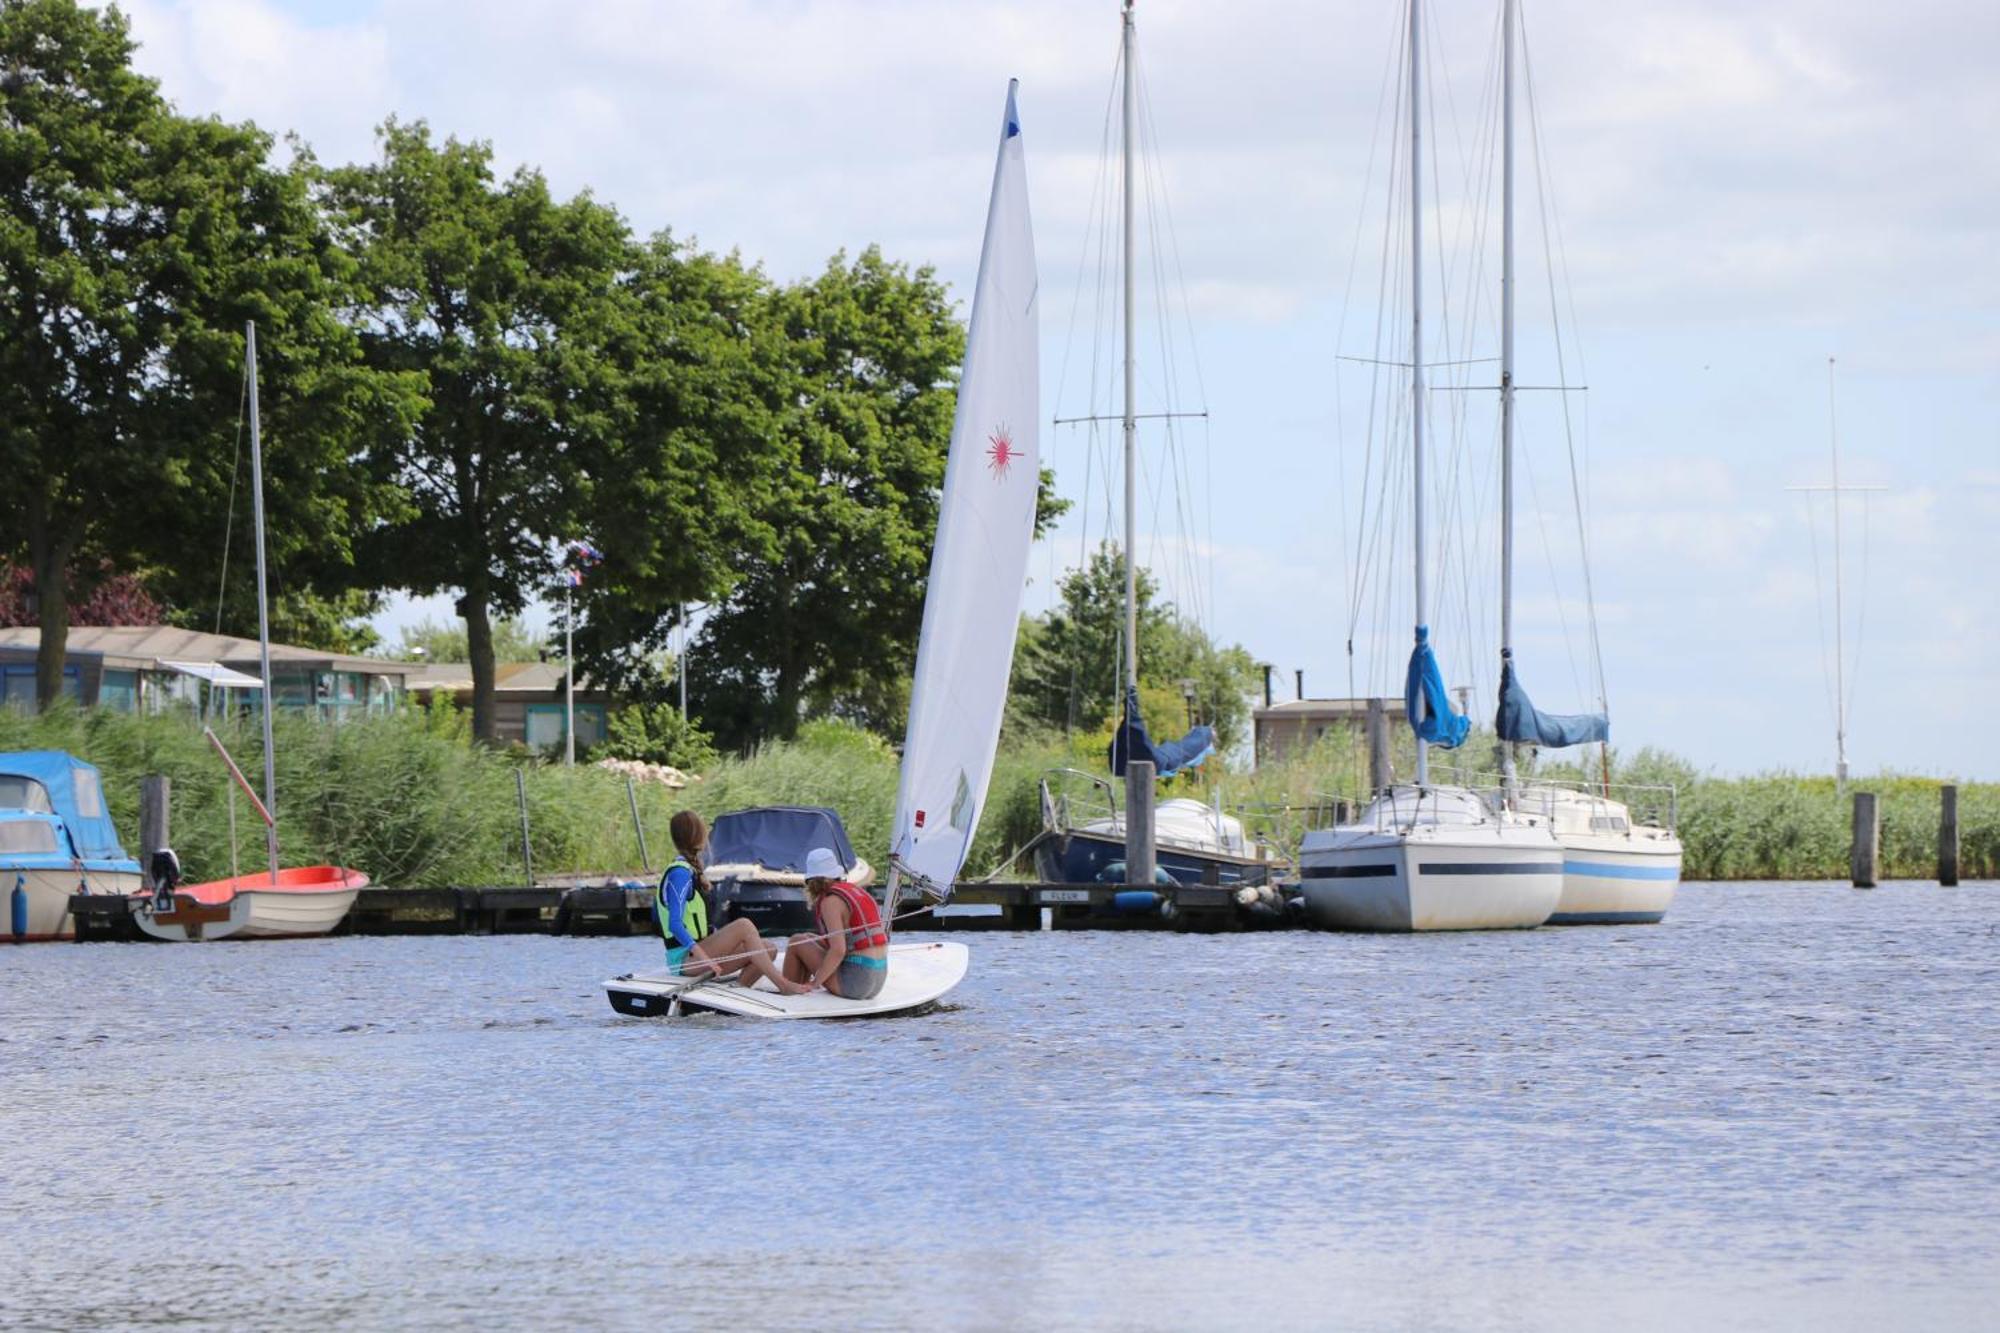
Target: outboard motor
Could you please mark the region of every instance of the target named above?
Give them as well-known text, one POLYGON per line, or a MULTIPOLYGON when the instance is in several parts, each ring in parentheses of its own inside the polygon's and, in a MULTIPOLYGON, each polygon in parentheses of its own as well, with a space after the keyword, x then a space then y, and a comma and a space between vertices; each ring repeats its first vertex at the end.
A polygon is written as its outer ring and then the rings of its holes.
POLYGON ((153 909, 155 913, 172 913, 174 906, 174 893, 182 874, 177 856, 173 850, 164 848, 153 851, 150 858, 149 871, 153 884, 153 909))

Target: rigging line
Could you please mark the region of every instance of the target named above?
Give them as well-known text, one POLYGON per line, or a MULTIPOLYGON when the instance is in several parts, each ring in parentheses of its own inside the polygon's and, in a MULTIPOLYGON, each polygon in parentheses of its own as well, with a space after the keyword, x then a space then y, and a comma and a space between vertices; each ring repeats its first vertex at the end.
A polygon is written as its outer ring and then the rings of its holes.
MULTIPOLYGON (((1371 377, 1361 497, 1361 519, 1356 535, 1357 549, 1353 577, 1348 638, 1352 641, 1361 615, 1362 598, 1377 551, 1361 547, 1370 538, 1367 510, 1374 489, 1370 484, 1378 438, 1376 428, 1378 421, 1386 422, 1387 405, 1382 402, 1383 376, 1379 371, 1371 377)), ((1376 321, 1373 348, 1379 358, 1387 349, 1388 321, 1391 314, 1392 294, 1400 280, 1389 261, 1398 232, 1398 201, 1397 182, 1402 172, 1401 153, 1389 152, 1389 176, 1383 202, 1382 248, 1377 267, 1376 321)), ((1405 118, 1403 91, 1406 85, 1407 26, 1399 23, 1391 47, 1395 76, 1390 135, 1393 140, 1400 140, 1405 118)), ((1387 435, 1380 437, 1385 484, 1392 450, 1387 435)), ((1374 501, 1378 517, 1373 531, 1379 534, 1383 508, 1389 503, 1386 493, 1374 501)))
POLYGON ((1529 447, 1527 433, 1517 431, 1517 460, 1522 475, 1526 478, 1530 501, 1533 506, 1537 534, 1549 572, 1555 607, 1573 687, 1580 697, 1586 695, 1584 674, 1579 665, 1567 617, 1567 603, 1548 529, 1546 508, 1540 503, 1537 475, 1534 465, 1534 451, 1529 447))
POLYGON ((248 372, 247 364, 239 383, 239 414, 236 428, 234 461, 232 468, 216 608, 215 633, 220 634, 222 630, 230 549, 233 532, 234 509, 241 470, 243 447, 243 429, 247 410, 248 372))
MULTIPOLYGON (((1150 233, 1152 238, 1163 356, 1169 374, 1170 407, 1179 401, 1180 370, 1171 335, 1174 310, 1166 264, 1170 258, 1180 297, 1180 315, 1203 416, 1207 415, 1206 389, 1171 204, 1150 84, 1143 76, 1138 81, 1142 123, 1152 152, 1146 159, 1150 233)), ((1190 544, 1187 558, 1189 580, 1196 606, 1197 624, 1211 632, 1213 628, 1213 518, 1212 487, 1206 491, 1210 550, 1198 555, 1193 547, 1194 524, 1193 497, 1186 438, 1169 426, 1169 439, 1178 468, 1181 520, 1190 544), (1206 595, 1201 576, 1204 564, 1209 572, 1206 595)))
MULTIPOLYGON (((1558 383, 1567 386, 1566 353, 1556 292, 1557 263, 1551 252, 1551 234, 1560 247, 1560 224, 1541 131, 1531 55, 1524 20, 1522 30, 1523 69, 1536 174, 1538 211, 1542 225, 1542 236, 1558 371, 1558 383)), ((1608 716, 1608 685, 1604 671, 1599 620, 1596 612, 1592 560, 1581 472, 1578 462, 1570 394, 1560 395, 1586 606, 1588 636, 1600 707, 1608 716)), ((1573 284, 1569 284, 1566 252, 1563 248, 1563 279, 1569 290, 1572 323, 1575 319, 1573 284)), ((1580 347, 1576 348, 1580 374, 1586 370, 1580 347)))
MULTIPOLYGON (((1829 713, 1835 717, 1837 723, 1844 731, 1844 718, 1836 699, 1830 655, 1827 650, 1824 580, 1821 571, 1812 493, 1806 493, 1800 498, 1805 506, 1814 575, 1816 625, 1823 682, 1829 713)), ((1839 503, 1839 492, 1834 492, 1831 497, 1834 504, 1839 503)))
MULTIPOLYGON (((1855 641, 1846 675, 1848 686, 1843 704, 1842 731, 1846 731, 1857 689, 1856 684, 1866 623, 1866 597, 1869 567, 1870 533, 1870 501, 1868 493, 1863 492, 1863 534, 1860 589, 1857 599, 1857 619, 1855 641)), ((1839 492, 1835 491, 1832 496, 1834 503, 1839 503, 1839 492)))
MULTIPOLYGON (((1101 170, 1094 178, 1086 213, 1085 240, 1079 251, 1077 272, 1072 291, 1072 302, 1066 329, 1063 360, 1060 364, 1054 401, 1060 403, 1063 399, 1084 287, 1085 267, 1090 255, 1089 236, 1090 220, 1099 216, 1105 173, 1101 170)), ((1111 118, 1117 87, 1115 72, 1111 88, 1107 95, 1101 139, 1099 159, 1101 164, 1108 153, 1111 118)))
MULTIPOLYGON (((1336 366, 1333 381, 1335 404, 1336 494, 1338 513, 1338 547, 1345 563, 1350 547, 1349 502, 1346 486, 1346 440, 1343 380, 1336 366)), ((1343 346, 1368 211, 1365 194, 1357 210, 1334 345, 1336 357, 1343 346)), ((1378 99, 1363 182, 1374 179, 1384 110, 1389 99, 1394 57, 1392 44, 1384 44, 1388 52, 1378 88, 1378 99)), ((1348 696, 1354 695, 1352 637, 1357 612, 1358 572, 1353 564, 1343 571, 1348 598, 1347 637, 1348 696)), ((1361 514, 1356 515, 1356 541, 1360 529, 1365 528, 1365 481, 1361 514)), ((1372 441, 1364 436, 1364 445, 1372 446, 1372 441)))

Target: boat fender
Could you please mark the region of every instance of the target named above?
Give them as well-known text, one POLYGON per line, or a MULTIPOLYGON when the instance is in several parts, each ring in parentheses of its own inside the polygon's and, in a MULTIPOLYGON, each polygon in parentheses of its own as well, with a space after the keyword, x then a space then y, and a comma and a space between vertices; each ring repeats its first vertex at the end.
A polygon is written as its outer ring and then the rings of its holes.
POLYGON ((1117 892, 1112 896, 1111 905, 1114 912, 1123 915, 1150 912, 1159 908, 1163 900, 1160 894, 1151 890, 1138 889, 1117 892))
POLYGON ((15 884, 11 893, 11 925, 13 937, 16 942, 24 940, 28 932, 28 897, 25 887, 25 876, 17 873, 15 884))

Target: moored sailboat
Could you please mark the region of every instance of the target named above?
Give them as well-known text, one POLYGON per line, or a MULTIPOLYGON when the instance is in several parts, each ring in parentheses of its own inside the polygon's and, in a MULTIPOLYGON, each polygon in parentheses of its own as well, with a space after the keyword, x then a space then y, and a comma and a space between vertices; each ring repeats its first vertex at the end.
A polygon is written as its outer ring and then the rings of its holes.
POLYGON ((1405 682, 1406 715, 1416 735, 1416 782, 1377 793, 1356 821, 1306 834, 1300 852, 1300 886, 1310 922, 1325 929, 1392 931, 1529 928, 1543 924, 1555 908, 1562 889, 1562 853, 1548 827, 1495 809, 1482 794, 1461 787, 1430 784, 1428 746, 1457 747, 1468 733, 1468 720, 1453 710, 1435 659, 1426 621, 1427 566, 1424 477, 1427 415, 1423 315, 1421 0, 1409 0, 1408 69, 1411 339, 1410 343, 1415 639, 1405 682))
POLYGON ((1536 709, 1517 677, 1513 646, 1515 370, 1514 133, 1514 41, 1518 25, 1516 0, 1502 0, 1502 226, 1500 404, 1501 486, 1501 671, 1495 725, 1502 747, 1502 785, 1498 811, 1507 822, 1551 830, 1563 851, 1562 890, 1549 924, 1651 923, 1662 919, 1679 883, 1682 847, 1672 828, 1635 822, 1628 804, 1612 799, 1608 787, 1594 793, 1545 782, 1520 783, 1513 746, 1523 743, 1545 748, 1608 743, 1608 713, 1553 715, 1536 709))
POLYGON ((279 868, 273 716, 275 704, 271 669, 255 323, 246 323, 245 344, 260 651, 260 711, 263 747, 263 796, 259 798, 212 730, 205 734, 266 825, 267 870, 263 876, 240 876, 188 885, 177 885, 178 865, 170 853, 156 863, 156 881, 165 869, 168 878, 134 898, 133 918, 150 937, 173 942, 213 940, 234 936, 271 938, 322 935, 340 925, 368 878, 360 872, 333 866, 279 868))

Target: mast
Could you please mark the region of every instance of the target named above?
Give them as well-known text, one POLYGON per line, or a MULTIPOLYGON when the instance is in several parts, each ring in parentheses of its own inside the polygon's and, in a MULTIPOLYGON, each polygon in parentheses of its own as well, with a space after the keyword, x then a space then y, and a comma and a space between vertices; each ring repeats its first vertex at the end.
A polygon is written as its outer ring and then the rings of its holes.
POLYGON ((276 821, 274 732, 273 717, 275 702, 273 691, 268 616, 264 496, 261 463, 261 436, 258 387, 255 321, 246 321, 246 353, 252 472, 262 703, 262 728, 265 808, 268 815, 266 830, 268 869, 272 885, 278 884, 279 856, 276 821))
MULTIPOLYGON (((1513 79, 1515 0, 1503 0, 1502 157, 1502 240, 1500 384, 1501 534, 1500 644, 1503 674, 1511 658, 1514 541, 1513 518, 1514 336, 1515 294, 1514 257, 1514 168, 1513 79)), ((1511 807, 1517 782, 1516 763, 1512 744, 1501 736, 1503 799, 1511 807)))
POLYGON ((1831 450, 1835 603, 1836 760, 1836 776, 1837 792, 1844 795, 1848 769, 1845 751, 1844 660, 1844 627, 1841 540, 1841 496, 1834 391, 1834 374, 1835 358, 1828 356, 1829 440, 1831 450))
POLYGON ((1134 0, 1124 0, 1122 11, 1122 99, 1123 313, 1124 335, 1122 428, 1124 455, 1125 685, 1137 687, 1136 509, 1136 430, 1135 285, 1135 225, 1133 179, 1134 93, 1133 69, 1135 29, 1134 0))
MULTIPOLYGON (((1426 623, 1426 564, 1425 560, 1424 449, 1425 396, 1421 317, 1422 291, 1422 227, 1420 100, 1420 50, 1421 0, 1409 0, 1410 179, 1411 185, 1411 282, 1412 326, 1411 337, 1414 536, 1414 597, 1416 625, 1421 629, 1426 623)), ((1420 733, 1416 738, 1416 783, 1420 789, 1428 784, 1427 744, 1420 733)), ((1411 718, 1413 726, 1421 719, 1411 718)))

